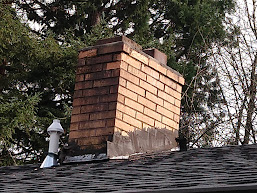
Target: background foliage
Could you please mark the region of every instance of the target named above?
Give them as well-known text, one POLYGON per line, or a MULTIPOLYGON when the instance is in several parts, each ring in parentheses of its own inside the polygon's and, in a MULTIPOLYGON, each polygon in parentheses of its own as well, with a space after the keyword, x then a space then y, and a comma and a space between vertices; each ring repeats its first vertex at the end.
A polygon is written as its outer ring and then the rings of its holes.
POLYGON ((40 0, 32 1, 15 0, 0 2, 0 138, 0 157, 2 165, 8 165, 42 161, 42 155, 46 150, 47 143, 45 142, 46 130, 54 117, 62 120, 62 125, 68 131, 74 84, 75 66, 77 62, 77 50, 82 47, 92 45, 96 40, 117 35, 126 35, 146 48, 155 47, 168 54, 168 65, 177 70, 186 78, 186 84, 183 91, 181 131, 181 135, 187 137, 191 145, 206 146, 211 146, 215 135, 215 129, 223 117, 220 111, 214 110, 224 102, 219 86, 216 69, 207 62, 215 45, 221 45, 229 34, 224 24, 226 14, 232 12, 235 4, 232 0, 210 0, 206 1, 196 0, 116 0, 67 1, 55 0, 46 2, 40 0), (31 23, 39 24, 39 28, 35 28, 31 23))

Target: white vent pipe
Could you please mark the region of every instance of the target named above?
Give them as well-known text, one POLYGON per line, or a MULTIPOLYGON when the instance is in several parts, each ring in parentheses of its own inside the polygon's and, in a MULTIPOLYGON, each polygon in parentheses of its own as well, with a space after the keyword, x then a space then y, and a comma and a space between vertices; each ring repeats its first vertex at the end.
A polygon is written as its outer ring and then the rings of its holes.
POLYGON ((41 165, 40 168, 45 168, 54 166, 58 165, 57 162, 58 155, 58 151, 60 135, 64 133, 64 131, 60 123, 60 120, 56 119, 54 119, 52 124, 48 127, 47 131, 50 136, 50 140, 49 145, 48 154, 47 156, 41 165))

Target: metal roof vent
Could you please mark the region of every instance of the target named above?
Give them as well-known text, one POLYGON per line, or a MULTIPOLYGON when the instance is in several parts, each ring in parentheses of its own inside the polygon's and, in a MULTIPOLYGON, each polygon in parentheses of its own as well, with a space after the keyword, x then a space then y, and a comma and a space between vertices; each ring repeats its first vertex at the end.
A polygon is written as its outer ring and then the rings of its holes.
POLYGON ((55 166, 59 165, 58 164, 57 162, 58 154, 59 141, 60 135, 64 133, 64 131, 60 123, 60 120, 56 119, 54 119, 52 124, 48 127, 47 131, 50 136, 49 148, 47 157, 45 159, 41 165, 40 168, 45 168, 55 166))

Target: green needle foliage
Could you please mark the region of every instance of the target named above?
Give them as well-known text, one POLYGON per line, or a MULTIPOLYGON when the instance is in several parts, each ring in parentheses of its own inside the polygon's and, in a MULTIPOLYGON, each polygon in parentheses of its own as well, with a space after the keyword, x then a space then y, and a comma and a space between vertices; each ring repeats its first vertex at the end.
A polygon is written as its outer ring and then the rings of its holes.
POLYGON ((42 152, 46 152, 47 143, 44 138, 47 137, 46 129, 51 123, 53 118, 61 118, 64 129, 68 130, 72 97, 74 86, 75 66, 77 62, 77 52, 78 48, 89 46, 99 39, 119 35, 127 35, 145 48, 154 47, 166 53, 168 57, 168 65, 178 71, 185 77, 186 83, 183 89, 181 133, 186 136, 192 141, 198 136, 197 131, 191 129, 195 126, 206 129, 205 141, 202 145, 209 145, 214 133, 211 128, 215 127, 214 111, 215 105, 221 102, 219 90, 217 85, 216 70, 206 62, 211 54, 212 46, 221 44, 227 35, 224 25, 226 13, 233 11, 234 5, 234 0, 120 0, 116 1, 106 0, 65 1, 61 0, 47 1, 27 1, 17 0, 12 2, 16 9, 5 3, 0 3, 0 121, 0 157, 2 165, 23 163, 27 161, 33 162, 42 161, 42 152), (24 18, 41 25, 40 30, 33 30, 21 22, 24 18), (23 18, 16 16, 22 11, 23 18))
POLYGON ((29 31, 28 27, 21 23, 19 18, 16 14, 15 10, 8 5, 0 3, 0 70, 0 151, 0 165, 20 164, 26 162, 33 162, 42 161, 42 152, 47 152, 48 143, 44 140, 47 135, 46 130, 54 118, 60 118, 64 127, 67 131, 69 123, 69 114, 71 103, 71 97, 73 92, 76 60, 77 56, 77 45, 60 44, 50 36, 44 39, 33 34, 29 31))

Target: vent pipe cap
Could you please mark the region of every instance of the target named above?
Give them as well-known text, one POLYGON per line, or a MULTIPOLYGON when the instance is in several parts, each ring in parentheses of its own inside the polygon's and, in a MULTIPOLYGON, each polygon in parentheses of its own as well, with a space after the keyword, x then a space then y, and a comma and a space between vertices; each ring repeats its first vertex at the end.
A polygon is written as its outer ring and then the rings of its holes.
POLYGON ((60 135, 64 133, 64 131, 60 123, 60 120, 55 119, 52 124, 48 127, 47 131, 50 136, 49 146, 48 153, 47 157, 45 159, 41 165, 40 168, 45 168, 55 166, 59 165, 58 164, 57 162, 58 156, 59 143, 60 135))
POLYGON ((48 127, 47 131, 50 135, 51 132, 57 132, 64 133, 64 129, 62 127, 60 123, 60 120, 56 119, 54 119, 52 124, 48 127))

